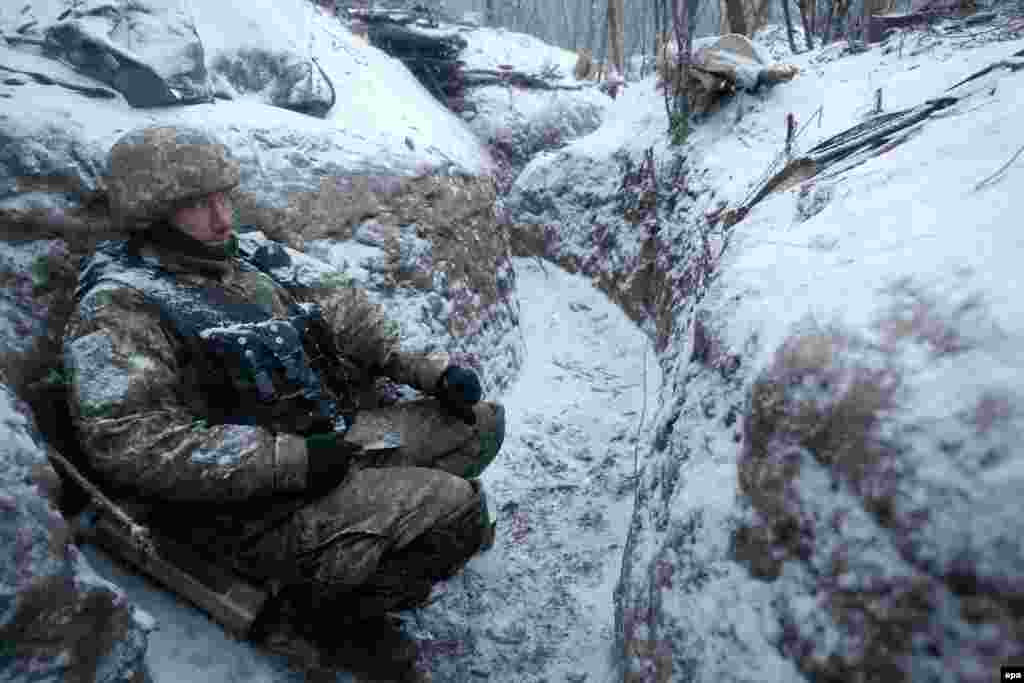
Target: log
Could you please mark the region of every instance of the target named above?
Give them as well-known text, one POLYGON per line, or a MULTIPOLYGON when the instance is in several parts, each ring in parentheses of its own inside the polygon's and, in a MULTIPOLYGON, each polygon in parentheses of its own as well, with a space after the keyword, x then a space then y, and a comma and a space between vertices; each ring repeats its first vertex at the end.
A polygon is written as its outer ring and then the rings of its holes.
POLYGON ((92 98, 103 99, 114 99, 118 97, 117 93, 103 88, 78 85, 40 73, 32 71, 21 70, 0 65, 0 71, 20 74, 28 77, 37 83, 43 85, 53 85, 65 88, 92 98))
POLYGON ((522 72, 507 70, 495 71, 497 70, 476 69, 465 71, 463 75, 467 86, 476 87, 490 85, 509 85, 526 88, 551 91, 558 90, 568 90, 572 91, 581 90, 585 86, 575 86, 555 85, 536 76, 522 72))
POLYGON ((877 116, 818 144, 801 157, 790 162, 778 173, 767 180, 747 203, 737 210, 744 215, 771 193, 785 190, 794 185, 819 175, 833 165, 859 154, 863 157, 855 160, 851 167, 904 141, 913 133, 912 127, 925 121, 933 115, 955 104, 959 100, 954 97, 945 97, 926 102, 914 108, 877 116))
POLYGON ((457 35, 439 37, 427 35, 390 20, 379 19, 369 25, 368 36, 371 44, 403 62, 430 93, 441 102, 452 109, 453 101, 461 100, 464 89, 462 69, 463 65, 457 56, 467 45, 465 39, 457 35))

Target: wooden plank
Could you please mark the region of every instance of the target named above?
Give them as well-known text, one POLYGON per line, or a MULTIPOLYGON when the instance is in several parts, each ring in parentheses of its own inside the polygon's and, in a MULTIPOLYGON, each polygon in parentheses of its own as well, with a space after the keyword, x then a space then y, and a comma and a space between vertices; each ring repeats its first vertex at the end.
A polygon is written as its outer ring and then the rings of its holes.
POLYGON ((121 526, 108 517, 101 515, 95 525, 91 540, 115 556, 126 561, 179 596, 188 600, 237 637, 244 640, 268 598, 267 592, 251 584, 229 571, 202 557, 193 549, 152 532, 154 553, 142 553, 121 526))

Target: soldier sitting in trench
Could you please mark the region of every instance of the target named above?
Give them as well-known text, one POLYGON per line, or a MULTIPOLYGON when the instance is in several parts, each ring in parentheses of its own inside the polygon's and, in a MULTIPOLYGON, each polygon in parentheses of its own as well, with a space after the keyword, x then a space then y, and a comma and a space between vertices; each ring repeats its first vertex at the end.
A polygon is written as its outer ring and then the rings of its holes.
POLYGON ((494 538, 478 476, 497 454, 504 437, 504 408, 481 400, 481 386, 473 371, 450 363, 447 353, 414 354, 401 351, 381 309, 356 287, 296 291, 274 279, 274 268, 287 265, 288 252, 270 242, 255 250, 243 250, 234 232, 230 192, 239 182, 238 164, 207 133, 185 128, 152 128, 127 133, 112 147, 107 181, 112 214, 133 231, 131 239, 104 243, 83 263, 75 308, 64 339, 65 362, 72 377, 70 406, 83 450, 97 476, 121 497, 149 502, 150 523, 213 553, 252 579, 282 588, 283 604, 320 635, 353 621, 347 638, 380 638, 374 627, 388 612, 422 604, 434 583, 450 575, 494 538), (380 375, 435 396, 385 407, 374 406, 367 390, 380 375), (382 438, 394 447, 379 449, 382 438))

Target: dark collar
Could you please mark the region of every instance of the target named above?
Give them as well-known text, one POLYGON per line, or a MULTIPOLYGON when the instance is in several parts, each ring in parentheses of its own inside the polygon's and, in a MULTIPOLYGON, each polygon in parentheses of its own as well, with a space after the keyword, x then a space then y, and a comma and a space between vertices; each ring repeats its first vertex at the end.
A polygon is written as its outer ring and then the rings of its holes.
POLYGON ((132 240, 135 251, 151 250, 165 269, 178 272, 194 272, 206 275, 222 276, 230 270, 232 259, 238 255, 238 238, 234 233, 221 245, 210 245, 197 240, 170 224, 165 222, 155 224, 144 232, 136 235, 132 240))

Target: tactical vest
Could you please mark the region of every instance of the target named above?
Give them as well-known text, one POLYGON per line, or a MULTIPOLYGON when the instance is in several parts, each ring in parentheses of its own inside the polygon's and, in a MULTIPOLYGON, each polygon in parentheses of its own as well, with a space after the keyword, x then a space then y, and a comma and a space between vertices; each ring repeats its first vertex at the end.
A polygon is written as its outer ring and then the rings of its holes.
MULTIPOLYGON (((253 303, 234 303, 213 278, 199 287, 183 283, 150 259, 143 258, 130 241, 102 241, 83 267, 75 297, 77 303, 100 284, 107 283, 128 287, 142 293, 148 302, 158 308, 165 327, 174 333, 184 349, 183 366, 191 369, 185 390, 204 398, 202 416, 209 424, 227 423, 260 425, 277 431, 306 434, 318 431, 345 430, 352 420, 340 412, 336 387, 326 391, 320 370, 311 361, 311 354, 322 356, 313 329, 323 329, 319 306, 306 303, 289 304, 289 316, 275 319, 267 307, 253 303)), ((238 266, 242 271, 269 274, 250 254, 240 253, 238 266)))

